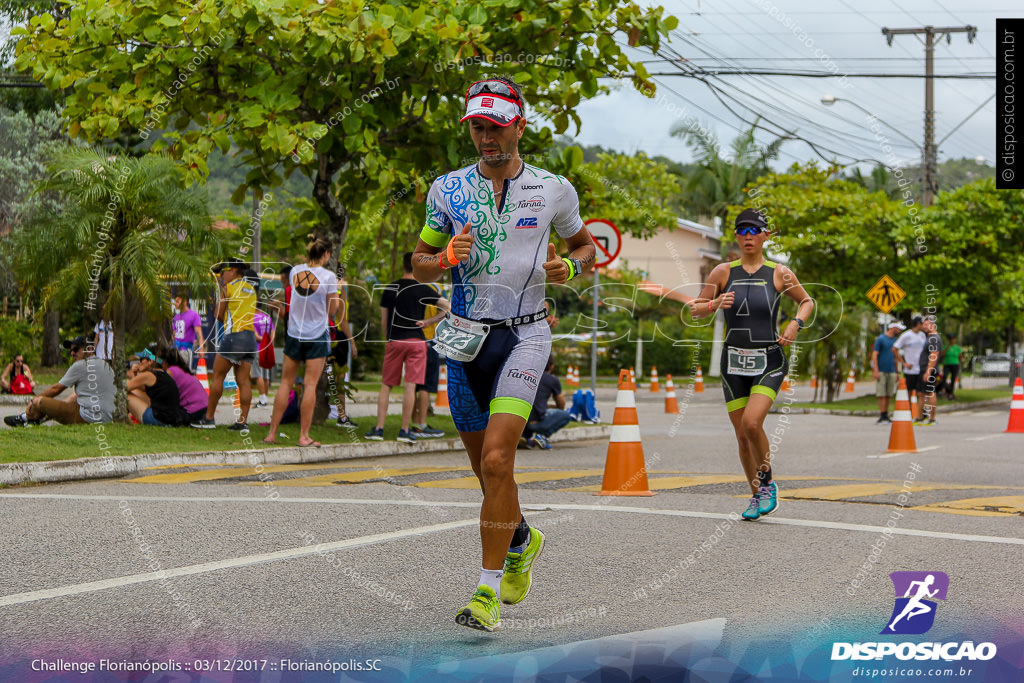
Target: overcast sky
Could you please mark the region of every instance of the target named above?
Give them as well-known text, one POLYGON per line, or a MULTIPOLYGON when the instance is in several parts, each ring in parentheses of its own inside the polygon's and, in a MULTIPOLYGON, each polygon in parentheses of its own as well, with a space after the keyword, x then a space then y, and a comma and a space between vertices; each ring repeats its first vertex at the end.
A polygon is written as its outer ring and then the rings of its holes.
MULTIPOLYGON (((820 61, 823 52, 833 63, 837 73, 892 73, 925 74, 923 36, 896 36, 890 48, 880 29, 896 28, 977 26, 976 40, 969 44, 966 32, 952 34, 952 43, 941 42, 935 49, 935 73, 995 73, 995 18, 1024 16, 1024 4, 1017 0, 735 0, 665 0, 666 11, 681 21, 667 45, 693 64, 710 70, 726 61, 729 65, 759 69, 766 68, 826 70, 829 60, 820 61)), ((785 76, 723 76, 713 82, 742 104, 726 99, 726 103, 747 120, 755 118, 750 109, 812 141, 830 159, 836 151, 842 164, 860 158, 884 160, 885 156, 866 120, 867 115, 850 103, 863 107, 906 137, 879 123, 894 144, 894 153, 907 164, 919 161, 924 132, 924 79, 848 78, 845 89, 838 78, 804 78, 785 76), (825 107, 820 100, 826 93, 847 101, 825 107)), ((644 98, 627 83, 610 95, 584 103, 580 108, 583 126, 576 142, 601 145, 626 152, 644 151, 687 162, 692 156, 683 141, 667 134, 673 122, 691 117, 710 127, 724 144, 748 126, 719 102, 708 86, 695 78, 657 77, 659 101, 644 98)), ((995 80, 935 79, 936 143, 995 92, 995 80)), ((989 102, 939 147, 939 159, 983 156, 991 166, 995 156, 995 101, 989 102)), ((804 141, 787 142, 776 168, 819 157, 804 141)), ((651 73, 679 71, 675 64, 654 61, 647 66, 651 73)), ((758 136, 762 143, 773 136, 763 133, 758 136)))

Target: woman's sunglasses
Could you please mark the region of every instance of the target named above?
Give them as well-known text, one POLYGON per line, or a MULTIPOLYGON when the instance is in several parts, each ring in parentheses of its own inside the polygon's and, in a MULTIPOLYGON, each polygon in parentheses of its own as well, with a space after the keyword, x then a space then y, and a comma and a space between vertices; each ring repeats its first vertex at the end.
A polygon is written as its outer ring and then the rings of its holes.
POLYGON ((743 236, 746 235, 758 235, 766 231, 765 229, 760 227, 754 226, 743 226, 735 228, 735 234, 743 236))

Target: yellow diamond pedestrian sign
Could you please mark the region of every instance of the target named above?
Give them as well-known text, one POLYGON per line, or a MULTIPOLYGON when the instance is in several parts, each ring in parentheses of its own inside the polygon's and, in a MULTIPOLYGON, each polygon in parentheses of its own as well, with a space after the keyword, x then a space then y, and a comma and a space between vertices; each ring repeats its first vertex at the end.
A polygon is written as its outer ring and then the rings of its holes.
POLYGON ((879 280, 867 293, 867 297, 884 313, 889 313, 901 300, 905 298, 906 294, 888 275, 883 275, 879 280))

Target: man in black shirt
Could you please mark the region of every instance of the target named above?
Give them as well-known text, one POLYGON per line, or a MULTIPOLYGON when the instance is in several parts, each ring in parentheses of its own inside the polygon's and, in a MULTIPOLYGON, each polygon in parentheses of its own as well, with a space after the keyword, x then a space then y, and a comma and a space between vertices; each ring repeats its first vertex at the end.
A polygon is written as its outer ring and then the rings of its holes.
POLYGON ((571 419, 569 412, 565 410, 566 401, 563 395, 560 383, 554 372, 554 361, 549 359, 544 372, 541 377, 531 413, 523 434, 526 439, 526 448, 537 446, 543 449, 552 449, 547 439, 569 423, 571 419), (556 408, 552 410, 548 408, 549 397, 554 399, 556 408))
POLYGON ((409 429, 415 400, 416 386, 424 383, 427 357, 425 336, 422 331, 426 305, 431 304, 445 311, 450 310, 449 303, 431 287, 416 281, 412 273, 412 252, 403 256, 403 277, 388 285, 382 296, 381 307, 381 322, 387 339, 382 374, 382 385, 378 399, 376 427, 366 434, 367 440, 384 440, 383 429, 392 387, 402 384, 404 367, 404 390, 401 427, 397 438, 400 442, 415 443, 416 438, 409 429))

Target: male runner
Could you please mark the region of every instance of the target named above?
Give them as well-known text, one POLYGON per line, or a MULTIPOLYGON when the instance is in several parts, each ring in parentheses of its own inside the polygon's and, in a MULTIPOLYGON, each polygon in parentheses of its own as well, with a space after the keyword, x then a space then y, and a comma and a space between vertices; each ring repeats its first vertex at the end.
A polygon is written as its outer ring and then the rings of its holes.
POLYGON ((499 601, 514 605, 526 597, 531 585, 531 567, 543 548, 544 535, 527 524, 521 513, 513 474, 515 455, 552 343, 543 303, 545 280, 559 285, 579 275, 594 263, 595 246, 580 217, 576 191, 564 178, 522 162, 517 148, 526 125, 521 87, 508 76, 473 83, 466 92, 466 120, 481 161, 443 176, 434 181, 427 199, 426 223, 416 248, 413 273, 418 281, 433 282, 451 268, 453 281, 452 315, 439 323, 434 339, 435 348, 448 358, 450 404, 452 415, 484 494, 481 514, 482 568, 478 587, 470 603, 456 614, 457 624, 493 632, 501 626, 499 601), (548 239, 552 228, 567 242, 569 258, 559 258, 548 239))
POLYGON ((767 221, 759 211, 748 207, 739 214, 735 223, 735 236, 741 252, 741 259, 715 266, 698 298, 689 304, 693 318, 703 318, 723 308, 727 330, 721 362, 721 374, 727 409, 738 443, 740 460, 753 495, 741 517, 752 522, 778 509, 778 489, 772 477, 770 445, 763 424, 780 388, 788 367, 784 348, 792 343, 814 309, 814 303, 789 268, 766 259, 762 249, 769 236, 767 221), (798 303, 797 313, 780 335, 776 322, 783 293, 798 303))

